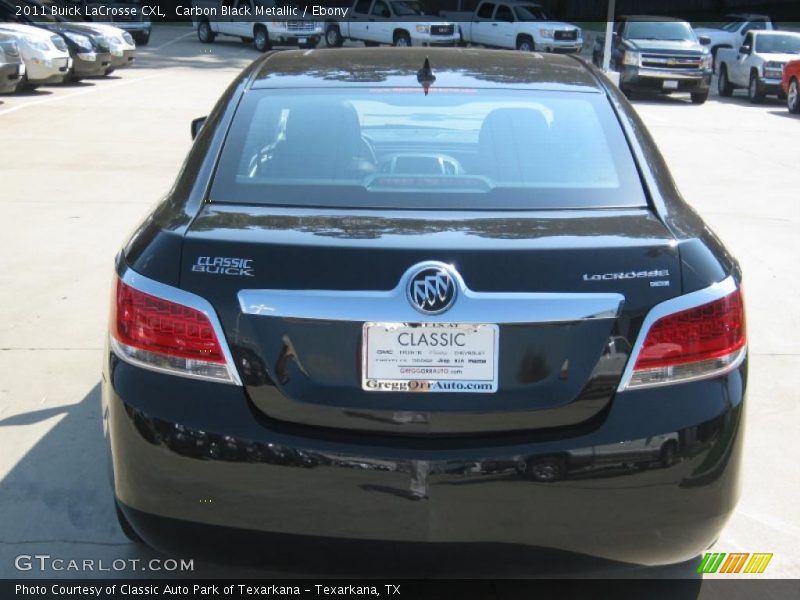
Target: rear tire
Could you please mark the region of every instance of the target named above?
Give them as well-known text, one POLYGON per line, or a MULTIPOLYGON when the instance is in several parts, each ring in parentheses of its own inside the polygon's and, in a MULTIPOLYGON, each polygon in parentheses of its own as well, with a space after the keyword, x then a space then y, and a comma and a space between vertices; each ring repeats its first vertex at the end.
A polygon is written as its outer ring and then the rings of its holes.
POLYGON ((411 39, 408 33, 404 31, 395 32, 393 39, 393 46, 398 47, 411 47, 411 39))
POLYGON ((748 98, 752 104, 760 104, 764 102, 766 95, 759 80, 757 73, 751 72, 750 81, 748 87, 748 98))
POLYGON ((535 51, 535 44, 533 40, 530 36, 521 36, 517 39, 516 48, 518 51, 529 52, 535 51))
POLYGON ((660 463, 663 468, 668 468, 675 464, 677 456, 677 447, 674 441, 669 441, 660 449, 660 463))
POLYGON ((546 483, 551 483, 563 478, 565 471, 565 466, 564 461, 558 458, 550 457, 545 458, 532 459, 525 465, 525 473, 529 480, 546 483))
POLYGON ((701 92, 691 93, 691 101, 693 104, 700 105, 704 104, 707 100, 709 96, 709 91, 704 91, 706 92, 701 92))
POLYGON ((331 47, 337 48, 342 46, 344 42, 339 26, 336 24, 329 24, 326 30, 325 34, 326 46, 331 47))
POLYGON ((718 78, 718 94, 723 97, 728 97, 732 96, 734 89, 728 78, 728 74, 726 65, 722 64, 720 68, 720 72, 718 78))
POLYGON ((203 43, 213 43, 216 35, 212 30, 209 21, 202 21, 198 24, 198 28, 197 32, 199 41, 203 43))
POLYGON ((264 26, 258 25, 254 30, 253 43, 255 48, 260 52, 266 52, 271 49, 271 44, 268 31, 264 26))
POLYGON ((800 83, 797 78, 793 78, 790 83, 787 98, 787 107, 790 113, 795 114, 800 114, 800 83))
POLYGON ((18 84, 17 91, 34 91, 40 87, 38 84, 31 84, 28 78, 27 74, 25 74, 22 79, 20 83, 18 84))
POLYGON ((115 503, 116 515, 120 528, 127 539, 134 543, 140 544, 144 544, 144 541, 134 529, 116 502, 115 503))

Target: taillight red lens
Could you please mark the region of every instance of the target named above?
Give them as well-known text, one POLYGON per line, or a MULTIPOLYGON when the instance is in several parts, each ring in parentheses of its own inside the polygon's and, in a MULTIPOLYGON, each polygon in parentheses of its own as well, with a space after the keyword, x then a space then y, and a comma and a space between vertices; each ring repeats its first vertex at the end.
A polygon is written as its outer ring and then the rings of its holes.
POLYGON ((713 302, 666 316, 655 322, 648 333, 635 364, 634 370, 661 368, 715 359, 728 355, 742 348, 746 343, 744 308, 741 290, 738 289, 731 294, 713 302))
POLYGON ((118 280, 111 326, 114 337, 120 342, 131 347, 167 356, 198 360, 214 363, 225 363, 225 358, 211 322, 205 314, 195 309, 150 295, 135 289, 118 280))

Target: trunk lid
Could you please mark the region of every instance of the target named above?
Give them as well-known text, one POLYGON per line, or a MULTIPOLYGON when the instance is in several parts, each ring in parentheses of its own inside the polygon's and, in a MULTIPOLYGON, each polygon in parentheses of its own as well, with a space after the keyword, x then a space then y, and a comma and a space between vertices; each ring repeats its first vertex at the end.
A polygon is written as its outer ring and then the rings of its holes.
POLYGON ((680 293, 680 265, 676 243, 663 224, 646 209, 486 213, 332 211, 210 204, 196 217, 184 241, 180 286, 208 299, 216 308, 251 402, 265 416, 285 422, 331 428, 411 434, 468 434, 578 426, 600 415, 612 399, 644 315, 654 305, 680 293), (364 321, 384 322, 430 322, 466 322, 462 308, 482 296, 494 301, 474 304, 469 322, 497 325, 497 390, 493 393, 437 393, 370 391, 362 389, 364 321), (412 266, 428 261, 439 261, 453 266, 474 298, 458 299, 450 311, 428 318, 410 309, 399 283, 412 266), (591 314, 598 298, 619 307, 607 314, 591 314), (529 318, 524 307, 528 297, 505 295, 532 294, 529 318), (259 298, 266 298, 263 309, 247 310, 259 298))

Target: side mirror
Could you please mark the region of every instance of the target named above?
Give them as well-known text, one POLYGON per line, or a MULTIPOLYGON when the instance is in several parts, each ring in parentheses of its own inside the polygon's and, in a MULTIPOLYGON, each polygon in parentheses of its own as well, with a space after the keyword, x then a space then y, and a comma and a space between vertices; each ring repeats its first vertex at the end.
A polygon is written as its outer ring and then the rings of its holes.
POLYGON ((699 36, 698 40, 701 45, 707 46, 711 44, 711 38, 707 36, 699 36))
POLYGON ((207 118, 206 116, 194 119, 193 119, 191 123, 191 136, 194 141, 201 130, 207 118))
POLYGON ((751 46, 747 45, 742 45, 739 49, 739 53, 741 54, 748 55, 751 53, 751 46))

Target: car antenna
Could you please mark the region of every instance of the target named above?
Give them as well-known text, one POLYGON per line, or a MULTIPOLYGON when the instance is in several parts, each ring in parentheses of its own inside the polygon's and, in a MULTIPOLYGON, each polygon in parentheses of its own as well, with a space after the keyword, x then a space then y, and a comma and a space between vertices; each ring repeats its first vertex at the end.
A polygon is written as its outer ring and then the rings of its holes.
POLYGON ((426 57, 422 69, 418 70, 417 76, 418 82, 422 85, 425 95, 428 95, 430 87, 436 80, 436 78, 432 71, 429 59, 429 57, 426 57))

